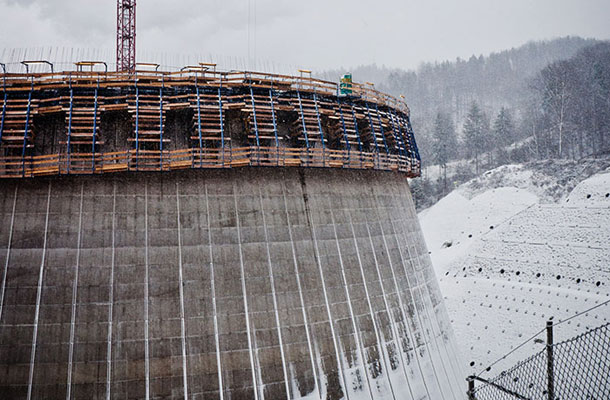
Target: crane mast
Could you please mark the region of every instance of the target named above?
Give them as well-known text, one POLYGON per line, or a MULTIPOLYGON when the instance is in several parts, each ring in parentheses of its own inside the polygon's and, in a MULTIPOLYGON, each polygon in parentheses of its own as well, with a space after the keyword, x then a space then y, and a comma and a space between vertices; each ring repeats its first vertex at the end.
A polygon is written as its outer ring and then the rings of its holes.
POLYGON ((117 55, 116 59, 117 71, 130 72, 135 71, 136 57, 136 0, 117 0, 117 55))

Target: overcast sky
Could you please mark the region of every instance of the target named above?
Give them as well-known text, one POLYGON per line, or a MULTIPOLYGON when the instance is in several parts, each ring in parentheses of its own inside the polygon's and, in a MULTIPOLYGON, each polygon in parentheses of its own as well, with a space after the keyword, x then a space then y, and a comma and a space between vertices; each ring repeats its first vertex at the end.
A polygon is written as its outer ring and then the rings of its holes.
MULTIPOLYGON (((469 57, 518 46, 528 41, 572 35, 610 40, 610 0, 379 0, 373 1, 351 0, 307 0, 138 0, 137 19, 138 49, 159 53, 204 54, 222 62, 228 57, 245 60, 256 58, 266 63, 275 63, 314 69, 336 68, 375 63, 392 67, 414 68, 422 62, 469 57)), ((0 49, 32 47, 71 47, 106 50, 112 54, 115 46, 116 0, 0 0, 0 49)))

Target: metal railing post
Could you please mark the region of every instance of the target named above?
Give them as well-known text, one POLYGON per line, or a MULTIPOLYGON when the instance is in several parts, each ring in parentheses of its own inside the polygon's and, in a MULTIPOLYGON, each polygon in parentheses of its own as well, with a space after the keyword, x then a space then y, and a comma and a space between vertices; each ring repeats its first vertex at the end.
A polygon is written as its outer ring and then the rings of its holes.
POLYGON ((473 376, 469 376, 467 379, 468 385, 468 389, 467 393, 468 397, 468 400, 476 400, 475 395, 475 383, 474 378, 473 376))
POLYGON ((553 342, 553 323, 550 319, 546 324, 547 338, 546 350, 547 352, 547 392, 549 400, 555 400, 554 391, 554 365, 553 342))

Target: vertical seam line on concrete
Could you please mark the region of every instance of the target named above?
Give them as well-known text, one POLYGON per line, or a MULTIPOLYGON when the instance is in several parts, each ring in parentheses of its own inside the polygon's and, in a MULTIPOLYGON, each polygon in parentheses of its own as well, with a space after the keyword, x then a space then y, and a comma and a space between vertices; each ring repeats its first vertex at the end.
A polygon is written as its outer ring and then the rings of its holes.
POLYGON ((318 395, 318 399, 322 399, 321 390, 316 369, 316 365, 313 356, 313 350, 309 328, 308 324, 309 324, 307 316, 300 278, 300 273, 296 254, 296 250, 293 238, 285 191, 285 184, 282 180, 282 191, 289 235, 289 239, 291 244, 294 267, 297 284, 302 311, 310 358, 316 387, 316 391, 318 395))
POLYGON ((35 358, 36 352, 37 341, 38 323, 39 317, 42 286, 46 253, 48 230, 49 214, 50 210, 51 188, 51 181, 49 181, 48 190, 46 214, 45 221, 45 225, 43 245, 43 249, 39 274, 34 322, 33 340, 31 353, 29 377, 27 399, 31 399, 33 379, 35 358))
MULTIPOLYGON (((451 358, 444 343, 442 346, 437 343, 442 334, 438 325, 436 318, 432 318, 428 307, 424 307, 424 311, 427 315, 430 322, 430 326, 433 340, 440 355, 443 349, 448 360, 451 364, 451 358), (438 331, 438 337, 435 331, 435 326, 438 331)), ((432 296, 427 286, 427 282, 423 282, 419 289, 422 293, 424 304, 428 304, 433 307, 430 296, 432 296), (427 296, 423 296, 424 293, 427 293, 427 296)), ((442 363, 442 367, 446 377, 450 380, 455 378, 454 374, 449 374, 445 365, 445 363, 442 363)), ((450 390, 453 394, 455 399, 455 394, 454 390, 453 385, 449 385, 450 390)), ((422 255, 418 255, 418 264, 420 264, 419 257, 422 255)), ((434 313, 433 315, 435 317, 437 316, 434 313)), ((411 235, 412 240, 413 239, 413 235, 411 235)))
POLYGON ((69 347, 68 360, 66 399, 69 400, 71 397, 72 373, 74 348, 74 341, 77 305, 77 300, 79 279, 80 255, 82 232, 82 217, 84 193, 84 183, 81 182, 81 187, 79 211, 78 230, 77 245, 76 258, 75 273, 73 281, 72 296, 72 303, 69 347))
POLYGON ((254 395, 255 400, 258 400, 259 394, 259 390, 254 363, 254 358, 253 353, 251 331, 248 306, 246 285, 245 282, 245 274, 242 250, 240 227, 238 206, 237 199, 237 192, 235 188, 235 184, 233 184, 233 194, 236 218, 236 222, 238 245, 240 264, 242 294, 244 298, 244 303, 247 334, 248 338, 249 354, 252 374, 254 395))
MULTIPOLYGON (((405 265, 406 263, 401 249, 401 245, 398 239, 398 235, 402 235, 406 238, 403 233, 398 233, 396 229, 392 220, 390 220, 399 251, 404 274, 407 282, 408 289, 411 299, 413 303, 413 310, 416 320, 420 327, 422 335, 424 336, 424 345, 426 349, 428 356, 439 390, 441 390, 440 383, 434 367, 434 363, 425 338, 425 334, 424 327, 418 312, 414 292, 417 289, 411 285, 407 270, 405 265)), ((416 355, 418 355, 417 348, 417 343, 414 343, 414 347, 416 355)), ((409 257, 411 257, 407 243, 407 252, 409 253, 409 257)), ((424 382, 425 385, 425 379, 424 382)), ((441 393, 442 396, 442 390, 441 393)))
MULTIPOLYGON (((453 361, 454 365, 453 366, 453 373, 451 374, 457 385, 461 385, 461 382, 455 374, 455 372, 460 370, 460 363, 458 359, 458 353, 459 349, 454 349, 456 350, 451 352, 453 361)), ((425 240, 423 236, 423 232, 421 229, 421 225, 418 218, 417 223, 420 228, 418 238, 419 236, 419 241, 425 244, 425 240)), ((411 204, 412 210, 415 211, 415 206, 411 195, 408 200, 411 204)), ((445 311, 446 321, 449 321, 449 317, 446 311, 445 305, 441 305, 442 309, 445 311)), ((443 343, 445 350, 449 353, 447 346, 443 343)), ((440 286, 439 291, 440 293, 440 286)), ((439 329, 440 331, 440 324, 439 329)))
POLYGON ((224 395, 221 360, 220 351, 219 336, 217 312, 215 282, 213 258, 212 235, 210 221, 209 201, 207 185, 204 181, 204 185, 206 200, 206 214, 207 223, 210 264, 212 298, 212 300, 214 323, 214 328, 216 351, 217 365, 219 384, 220 400, 224 400, 224 395))
MULTIPOLYGON (((349 218, 350 227, 355 248, 359 267, 361 274, 363 284, 371 318, 376 339, 379 346, 379 351, 386 373, 391 392, 394 399, 396 399, 396 397, 390 377, 390 370, 387 365, 386 356, 381 338, 379 334, 379 329, 376 320, 372 305, 370 300, 370 296, 359 249, 355 231, 351 214, 347 210, 347 214, 349 218)), ((373 252, 374 260, 377 267, 377 260, 373 252)), ((333 225, 336 226, 333 216, 333 225)), ((335 229, 335 236, 336 234, 336 227, 335 229)))
MULTIPOLYGON (((418 321, 422 331, 422 335, 424 335, 424 345, 426 349, 432 370, 439 389, 440 394, 443 395, 442 387, 440 383, 428 344, 427 340, 425 338, 425 328, 417 310, 417 304, 415 300, 414 292, 417 288, 411 285, 404 259, 402 252, 400 249, 401 245, 398 241, 398 234, 395 229, 393 222, 391 220, 393 229, 401 256, 401 260, 410 295, 412 299, 413 303, 413 310, 417 320, 418 321)), ((411 255, 407 245, 407 250, 410 261, 411 259, 411 255)), ((406 241, 406 236, 403 231, 401 234, 406 241)), ((417 346, 417 342, 413 345, 417 346)))
MULTIPOLYGON (((310 225, 310 229, 314 245, 314 252, 320 275, 325 300, 329 323, 335 349, 335 353, 337 360, 337 364, 339 371, 339 375, 342 381, 346 399, 349 400, 349 393, 344 374, 342 364, 343 360, 340 356, 339 352, 340 352, 333 324, 333 320, 329 302, 327 290, 317 242, 317 238, 315 232, 315 226, 306 202, 305 203, 305 209, 307 218, 310 225)), ((305 190, 304 183, 303 182, 302 187, 303 193, 305 190)))
POLYGON ((112 221, 112 235, 111 244, 112 248, 111 259, 110 285, 109 292, 109 311, 108 322, 107 349, 107 366, 106 389, 106 399, 110 400, 111 391, 112 353, 112 341, 113 319, 114 289, 115 250, 115 236, 116 214, 116 181, 113 179, 113 198, 112 221))
POLYGON ((148 180, 145 183, 145 258, 145 274, 144 297, 144 316, 145 352, 145 395, 147 400, 150 398, 150 372, 149 349, 149 299, 148 284, 149 286, 149 276, 148 237, 148 180))
MULTIPOLYGON (((417 215, 415 211, 415 206, 412 201, 412 197, 409 197, 409 209, 419 228, 418 232, 422 232, 417 215)), ((455 359, 455 352, 452 352, 454 357, 451 356, 444 342, 442 342, 442 348, 444 349, 448 359, 451 363, 452 358, 454 363, 458 360, 455 359)), ((429 317, 431 321, 433 333, 434 334, 434 325, 438 330, 440 338, 442 334, 437 318, 432 319, 429 317)), ((453 378, 456 385, 460 383, 454 373, 449 374, 443 362, 443 368, 448 379, 453 378)), ((419 235, 416 237, 415 233, 411 235, 412 239, 417 239, 418 242, 425 246, 426 244, 423 236, 419 235)), ((431 307, 433 307, 431 300, 431 293, 426 283, 425 288, 428 295, 428 300, 431 307)), ((457 398, 453 385, 450 385, 450 388, 455 397, 457 398)), ((434 336, 436 345, 440 352, 440 346, 438 345, 437 336, 434 336)), ((421 266, 420 260, 421 256, 427 256, 424 254, 420 254, 422 255, 418 255, 418 264, 421 266)), ((433 266, 430 262, 430 265, 434 274, 434 278, 436 281, 436 275, 434 272, 433 266)), ((460 368, 454 364, 452 369, 458 367, 456 368, 460 368)), ((427 307, 426 311, 429 315, 427 307)))
POLYGON ((340 249, 334 216, 332 209, 330 209, 331 220, 333 227, 335 239, 341 270, 341 271, 348 308, 352 322, 352 327, 354 331, 354 336, 358 350, 360 355, 369 393, 371 399, 374 399, 370 382, 367 365, 367 361, 364 355, 363 345, 360 340, 359 334, 360 332, 356 325, 356 320, 351 302, 351 297, 349 293, 348 283, 346 278, 343 260, 342 257, 342 253, 340 249))
MULTIPOLYGON (((441 348, 438 344, 438 342, 434 327, 435 319, 431 318, 428 309, 426 299, 430 300, 430 293, 427 289, 427 285, 425 281, 423 283, 419 283, 417 271, 414 271, 415 281, 416 279, 417 290, 419 290, 423 306, 423 311, 427 317, 429 324, 431 344, 435 346, 438 355, 441 356, 441 348), (426 294, 427 291, 427 298, 426 294)), ((404 234, 405 239, 413 243, 426 244, 415 240, 418 239, 410 232, 404 234)), ((421 271, 421 264, 420 260, 423 254, 420 254, 416 251, 417 256, 415 260, 418 266, 418 271, 421 271)), ((447 379, 451 380, 444 363, 441 362, 442 371, 447 379)), ((412 212, 410 208, 408 208, 410 217, 414 219, 417 224, 417 215, 412 212)), ((453 387, 450 383, 449 390, 453 394, 453 398, 456 398, 453 387)), ((445 346, 445 351, 450 362, 450 360, 445 346)), ((410 204, 410 206, 414 208, 414 205, 410 204)), ((429 306, 432 306, 431 302, 429 306)))
MULTIPOLYGON (((370 243, 378 277, 383 299, 391 330, 394 337, 396 347, 400 357, 403 373, 406 380, 411 398, 413 399, 413 394, 410 385, 408 375, 406 371, 404 359, 400 346, 400 340, 398 331, 393 320, 393 315, 387 301, 385 289, 383 285, 383 281, 373 241, 368 222, 368 219, 365 212, 365 224, 370 243)), ((383 230, 381 230, 382 236, 388 257, 389 262, 391 265, 391 262, 383 234, 383 230)), ((380 227, 382 223, 379 221, 380 227)), ((379 215, 378 210, 376 215, 379 215)), ((350 218, 350 224, 351 222, 351 216, 350 218)))
MULTIPOLYGON (((427 289, 427 285, 426 282, 420 283, 418 282, 417 273, 416 271, 415 276, 417 286, 417 290, 419 290, 422 301, 423 307, 423 311, 427 317, 427 319, 429 322, 430 333, 429 338, 430 336, 432 342, 431 345, 435 346, 437 352, 440 357, 441 354, 441 348, 438 344, 438 342, 434 327, 435 319, 431 318, 428 309, 426 299, 430 300, 430 293, 427 289), (425 290, 422 288, 426 288, 425 290)), ((451 379, 449 374, 447 372, 445 365, 445 363, 441 362, 441 367, 447 379, 451 379)), ((420 259, 421 255, 417 253, 416 261, 419 266, 419 270, 421 270, 421 266, 420 259)), ((452 385, 450 383, 449 389, 455 399, 455 393, 452 385)), ((415 244, 412 233, 408 233, 406 238, 410 238, 415 244)), ((430 306, 433 305, 429 302, 430 306)))
POLYGON ((5 264, 0 297, 0 323, 2 319, 3 309, 7 277, 10 255, 11 251, 14 223, 16 206, 16 202, 18 191, 18 184, 16 184, 15 187, 12 210, 10 227, 5 264))
MULTIPOLYGON (((397 280, 386 239, 381 220, 379 219, 380 228, 384 245, 386 251, 394 285, 399 304, 399 309, 402 315, 404 328, 408 337, 413 345, 413 352, 424 387, 428 396, 430 396, 421 368, 419 357, 417 355, 416 343, 407 322, 407 318, 397 280)), ((406 367, 399 344, 399 342, 397 342, 398 349, 400 350, 401 358, 403 365, 403 369, 406 367)), ((374 195, 378 204, 379 204, 378 196, 374 195)), ((415 398, 412 392, 411 392, 412 398, 415 398)), ((377 212, 378 217, 380 217, 379 212, 377 212)), ((411 390, 410 383, 409 385, 409 390, 411 390)), ((407 374, 406 369, 404 374, 407 374)))
POLYGON ((270 281, 272 292, 272 297, 274 306, 275 316, 277 327, 279 345, 285 384, 286 388, 286 395, 288 400, 290 399, 290 388, 286 365, 286 360, 284 351, 278 305, 275 287, 275 282, 273 274, 273 268, 270 251, 268 233, 262 196, 262 192, 259 185, 259 196, 263 226, 264 230, 266 250, 270 277, 270 281))
MULTIPOLYGON (((439 338, 441 338, 442 334, 436 318, 436 313, 432 314, 435 318, 432 318, 428 307, 424 307, 424 311, 427 315, 430 322, 431 329, 432 333, 432 338, 439 354, 440 355, 443 349, 447 357, 447 359, 451 364, 451 357, 445 345, 444 344, 440 345, 438 343, 439 338), (435 331, 435 326, 438 331, 438 336, 435 331)), ((424 304, 428 303, 432 307, 433 307, 430 296, 431 296, 430 292, 427 287, 427 285, 424 281, 423 287, 425 287, 425 290, 420 287, 420 291, 423 293, 427 293, 427 297, 423 297, 424 304)), ((446 367, 444 361, 441 365, 447 379, 449 380, 456 379, 453 373, 449 374, 446 367)), ((454 385, 449 385, 450 390, 453 394, 454 398, 457 398, 454 389, 454 385)), ((435 310, 430 310, 433 312, 435 310)))
POLYGON ((184 303, 183 274, 182 246, 181 233, 180 210, 180 205, 179 182, 176 182, 177 217, 178 247, 179 275, 179 284, 180 306, 181 332, 182 357, 183 375, 184 399, 188 399, 188 390, 187 369, 186 352, 185 333, 186 335, 184 303))

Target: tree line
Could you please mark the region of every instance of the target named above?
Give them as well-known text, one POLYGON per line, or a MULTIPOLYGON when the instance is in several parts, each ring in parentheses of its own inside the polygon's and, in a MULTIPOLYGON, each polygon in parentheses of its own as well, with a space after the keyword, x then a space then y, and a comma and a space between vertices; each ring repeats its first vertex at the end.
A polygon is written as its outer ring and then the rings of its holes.
POLYGON ((583 48, 569 59, 550 62, 533 77, 527 80, 526 88, 519 99, 512 104, 502 106, 496 111, 476 99, 472 99, 462 120, 457 119, 455 114, 439 108, 430 123, 421 125, 424 131, 423 144, 427 165, 439 170, 429 182, 417 182, 414 190, 422 192, 420 198, 426 206, 445 195, 457 185, 487 170, 509 163, 516 163, 548 158, 579 159, 586 157, 596 157, 610 154, 610 42, 602 42, 583 48))
POLYGON ((604 42, 584 49, 571 59, 551 63, 540 72, 531 84, 532 92, 531 107, 523 118, 534 141, 536 156, 542 158, 570 158, 574 159, 610 153, 610 43, 604 42))
MULTIPOLYGON (((531 42, 519 47, 483 56, 473 56, 468 59, 422 64, 415 72, 374 66, 362 66, 352 70, 355 80, 376 82, 379 89, 397 96, 404 95, 411 110, 411 119, 422 158, 423 177, 413 181, 415 196, 420 207, 431 205, 458 185, 489 169, 508 163, 518 163, 547 158, 578 158, 602 155, 609 152, 609 93, 610 43, 576 37, 565 37, 547 41, 531 42)), ((335 78, 340 71, 329 71, 327 79, 335 78)))

